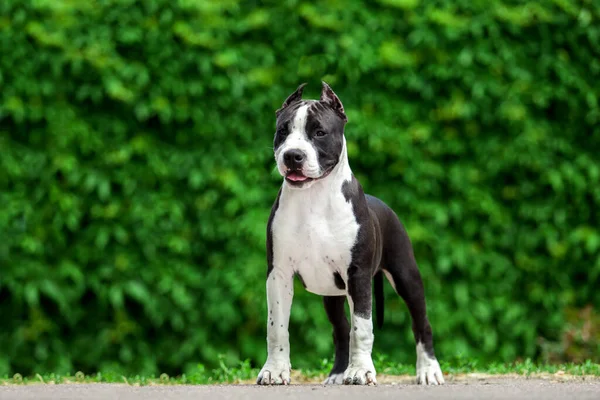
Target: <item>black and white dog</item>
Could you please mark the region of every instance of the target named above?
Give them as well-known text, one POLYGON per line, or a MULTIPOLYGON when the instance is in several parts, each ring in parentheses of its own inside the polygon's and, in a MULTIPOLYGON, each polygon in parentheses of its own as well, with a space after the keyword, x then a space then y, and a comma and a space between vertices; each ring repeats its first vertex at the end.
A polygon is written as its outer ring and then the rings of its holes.
POLYGON ((289 384, 291 367, 288 325, 293 295, 293 280, 296 275, 308 291, 323 296, 325 310, 332 325, 335 348, 334 366, 325 384, 376 384, 376 372, 371 355, 374 338, 372 318, 372 285, 373 281, 379 324, 383 317, 383 273, 406 303, 411 315, 417 355, 416 368, 418 384, 444 384, 444 377, 434 353, 431 327, 427 318, 423 285, 408 235, 395 213, 380 200, 364 193, 360 184, 353 175, 348 161, 344 129, 347 119, 342 103, 330 87, 323 81, 320 100, 302 100, 303 84, 287 98, 276 114, 276 132, 274 140, 274 152, 278 170, 284 179, 267 224, 267 246, 268 358, 257 379, 258 385, 289 384), (348 300, 351 317, 349 325, 345 312, 345 300, 348 300))

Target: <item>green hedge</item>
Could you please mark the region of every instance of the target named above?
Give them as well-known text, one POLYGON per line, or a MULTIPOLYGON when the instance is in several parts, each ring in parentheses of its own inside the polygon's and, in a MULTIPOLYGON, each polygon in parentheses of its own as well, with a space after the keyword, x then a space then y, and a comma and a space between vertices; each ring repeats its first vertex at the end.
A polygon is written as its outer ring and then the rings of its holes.
MULTIPOLYGON (((600 106, 600 2, 561 0, 538 2, 451 0, 326 1, 317 5, 307 1, 178 0, 103 0, 78 2, 62 0, 2 0, 0 8, 0 374, 111 370, 132 374, 191 371, 200 363, 214 366, 222 353, 226 363, 248 358, 259 367, 266 357, 265 224, 279 184, 272 153, 275 108, 302 82, 309 82, 305 98, 318 97, 321 78, 329 82, 345 104, 349 119, 346 131, 351 166, 367 191, 383 199, 395 209, 408 228, 424 278, 437 353, 444 361, 464 356, 484 361, 540 356, 539 339, 556 340, 561 335, 566 307, 600 306, 600 106)), ((333 355, 330 329, 319 296, 308 294, 298 285, 291 320, 293 367, 309 366, 333 355)), ((386 284, 386 327, 376 333, 375 352, 407 364, 415 361, 408 311, 386 284)))

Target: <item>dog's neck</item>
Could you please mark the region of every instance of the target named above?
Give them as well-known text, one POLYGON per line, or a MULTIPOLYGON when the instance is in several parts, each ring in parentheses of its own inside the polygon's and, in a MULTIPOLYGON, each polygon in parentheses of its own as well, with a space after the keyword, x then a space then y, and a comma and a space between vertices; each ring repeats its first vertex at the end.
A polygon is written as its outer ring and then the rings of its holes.
POLYGON ((298 189, 291 187, 284 181, 283 186, 283 190, 286 196, 303 197, 308 199, 316 197, 324 198, 322 196, 334 195, 338 195, 344 182, 352 180, 352 171, 349 164, 345 137, 344 137, 342 150, 338 162, 329 175, 316 181, 309 187, 305 189, 298 189))

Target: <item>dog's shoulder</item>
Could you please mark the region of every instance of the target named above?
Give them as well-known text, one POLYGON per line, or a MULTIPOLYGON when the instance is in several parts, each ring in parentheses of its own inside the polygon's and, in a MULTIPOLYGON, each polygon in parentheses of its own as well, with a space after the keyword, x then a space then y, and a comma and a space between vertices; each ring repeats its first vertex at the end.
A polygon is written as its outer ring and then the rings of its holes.
POLYGON ((362 223, 370 218, 367 199, 362 186, 356 177, 352 174, 351 178, 343 183, 341 189, 346 201, 352 204, 354 214, 358 223, 362 223))

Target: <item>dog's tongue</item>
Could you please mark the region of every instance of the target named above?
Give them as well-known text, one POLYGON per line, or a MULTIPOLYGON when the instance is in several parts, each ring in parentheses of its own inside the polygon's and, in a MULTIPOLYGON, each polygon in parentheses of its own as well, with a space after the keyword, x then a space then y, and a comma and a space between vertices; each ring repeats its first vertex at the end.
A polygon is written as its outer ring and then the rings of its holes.
POLYGON ((304 181, 308 178, 302 174, 298 172, 292 172, 287 175, 287 179, 288 179, 292 181, 304 181))

